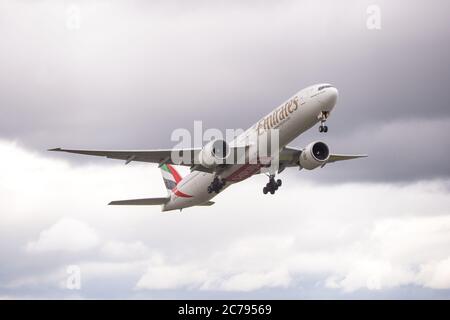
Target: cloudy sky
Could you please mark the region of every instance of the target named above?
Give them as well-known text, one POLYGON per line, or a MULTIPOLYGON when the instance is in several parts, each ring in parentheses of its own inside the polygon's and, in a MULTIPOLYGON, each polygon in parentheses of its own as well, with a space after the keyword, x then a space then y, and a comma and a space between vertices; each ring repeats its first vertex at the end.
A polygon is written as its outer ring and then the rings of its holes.
POLYGON ((37 0, 0 0, 0 298, 450 298, 450 141, 450 44, 450 5, 447 0, 381 1, 201 1, 37 0), (254 177, 219 194, 213 207, 185 209, 182 213, 160 213, 158 207, 132 208, 105 206, 110 200, 166 195, 157 166, 133 163, 127 166, 112 160, 45 152, 52 147, 131 149, 171 148, 174 144, 169 137, 176 128, 192 129, 195 120, 202 120, 204 128, 246 128, 301 88, 320 82, 330 82, 340 90, 339 100, 324 135, 313 129, 291 143, 299 148, 318 138, 327 142, 334 153, 369 153, 368 159, 335 164, 309 172, 290 169, 282 173, 283 187, 273 196, 261 194, 267 177, 254 177), (369 5, 380 8, 380 29, 370 30, 367 25, 369 5), (81 288, 69 289, 67 283, 73 269, 80 271, 81 288))

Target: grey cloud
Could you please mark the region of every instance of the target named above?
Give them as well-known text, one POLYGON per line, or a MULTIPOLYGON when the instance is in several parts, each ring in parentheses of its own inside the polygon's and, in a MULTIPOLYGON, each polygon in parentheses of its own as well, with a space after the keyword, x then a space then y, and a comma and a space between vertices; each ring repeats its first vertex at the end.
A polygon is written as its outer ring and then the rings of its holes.
MULTIPOLYGON (((125 276, 94 276, 81 293, 61 289, 53 277, 63 275, 66 265, 76 263, 118 263, 97 249, 76 253, 46 253, 30 256, 24 248, 61 217, 72 216, 85 220, 99 231, 103 239, 127 242, 142 240, 151 252, 163 251, 170 265, 188 261, 204 261, 216 251, 224 251, 232 241, 251 235, 290 234, 289 227, 297 223, 296 237, 300 251, 316 251, 331 244, 349 246, 364 238, 378 220, 410 215, 446 215, 449 186, 449 168, 448 161, 450 57, 448 18, 449 1, 434 1, 432 6, 426 1, 378 1, 382 11, 382 30, 369 32, 365 27, 366 8, 372 1, 259 2, 163 1, 24 1, 0 0, 0 138, 14 140, 36 152, 26 163, 44 158, 55 162, 45 173, 34 178, 19 176, 26 166, 17 164, 8 148, 0 185, 9 171, 14 171, 23 187, 12 196, 11 185, 0 187, 1 220, 0 245, 0 297, 65 297, 208 298, 266 298, 275 297, 298 298, 449 298, 449 289, 437 290, 411 284, 378 291, 363 289, 349 293, 324 288, 322 275, 297 275, 290 288, 261 289, 246 293, 181 289, 138 291, 132 290, 144 271, 133 265, 125 276), (105 159, 63 156, 74 164, 68 170, 56 171, 58 156, 46 153, 45 148, 61 146, 87 148, 150 148, 171 147, 170 135, 173 129, 181 127, 192 129, 194 120, 204 120, 204 128, 246 128, 299 89, 318 82, 331 82, 340 89, 338 104, 329 122, 330 132, 323 136, 313 129, 291 143, 299 147, 319 138, 326 141, 334 152, 369 153, 368 159, 337 163, 312 172, 287 170, 283 173, 285 190, 280 190, 280 198, 262 198, 260 187, 265 184, 265 177, 256 177, 227 191, 208 212, 193 208, 184 215, 161 215, 152 209, 111 211, 103 205, 109 200, 165 192, 153 166, 131 164, 126 170, 105 159), (347 183, 356 181, 356 185, 326 214, 316 207, 325 188, 347 188, 347 183), (79 4, 82 19, 79 30, 66 29, 67 6, 79 4), (388 194, 374 192, 374 187, 393 188, 400 199, 392 200, 394 210, 385 203, 388 194), (353 192, 360 191, 369 208, 380 208, 373 216, 367 216, 368 207, 354 205, 353 192), (418 189, 405 196, 401 191, 416 182, 431 183, 430 190, 418 189), (17 287, 6 286, 12 281, 30 277, 42 281, 17 287), (244 187, 262 206, 245 206, 249 198, 240 198, 244 187), (60 189, 47 181, 54 171, 61 175, 60 189), (335 224, 336 228, 325 234, 322 228, 335 224), (304 193, 315 187, 314 200, 304 193), (96 189, 79 203, 92 185, 96 189), (445 192, 436 190, 432 178, 445 192), (421 201, 434 193, 433 201, 421 201), (237 210, 236 202, 245 205, 237 210)), ((420 251, 440 260, 448 245, 440 241, 434 249, 420 251)), ((33 175, 40 170, 39 166, 30 170, 33 175)))
POLYGON ((450 143, 447 138, 450 133, 450 118, 429 120, 419 120, 411 119, 357 126, 350 132, 334 132, 333 120, 330 120, 329 126, 331 131, 325 136, 316 132, 310 132, 296 140, 294 145, 304 145, 310 141, 320 139, 329 144, 332 153, 368 153, 368 158, 342 162, 328 165, 321 170, 303 171, 298 174, 299 179, 307 178, 319 182, 332 182, 339 183, 353 181, 402 182, 410 182, 416 180, 441 179, 450 175, 450 167, 449 162, 445 160, 448 156, 448 151, 450 147, 450 143))
POLYGON ((216 198, 217 204, 211 207, 185 209, 183 213, 161 214, 158 207, 120 208, 106 206, 109 200, 128 197, 157 196, 165 192, 160 175, 155 166, 139 165, 126 166, 109 164, 82 166, 71 166, 65 161, 42 156, 6 141, 0 141, 0 151, 10 157, 1 157, 0 166, 9 169, 0 172, 0 263, 0 296, 116 298, 131 297, 141 298, 220 297, 339 297, 447 297, 450 284, 434 262, 439 262, 444 267, 449 262, 448 253, 450 221, 448 217, 448 180, 441 180, 401 185, 381 183, 329 184, 314 184, 287 178, 277 197, 265 197, 260 189, 265 182, 265 176, 258 176, 234 186, 216 198), (65 289, 66 267, 73 264, 79 265, 82 271, 82 291, 76 292, 65 289), (90 245, 73 241, 73 233, 93 234, 99 235, 90 245), (90 228, 74 228, 59 222, 63 219, 73 219, 82 222, 90 228), (158 274, 170 273, 169 277, 159 277, 156 284, 144 278, 149 271, 158 274), (431 274, 423 276, 419 270, 426 265, 431 274), (402 285, 410 286, 412 292, 404 293, 402 285), (33 245, 29 251, 29 243, 35 243, 44 238, 39 246, 33 245), (200 270, 192 276, 191 270, 200 270), (327 282, 333 276, 332 286, 327 282), (114 245, 105 247, 112 240, 114 245))
MULTIPOLYGON (((246 128, 299 89, 314 83, 326 81, 335 84, 340 90, 339 104, 330 122, 329 139, 340 134, 349 137, 356 129, 376 133, 371 128, 383 126, 393 121, 415 121, 439 119, 448 117, 450 48, 443 39, 448 38, 446 1, 439 1, 432 7, 424 1, 416 1, 414 6, 405 1, 381 1, 382 27, 381 31, 368 31, 365 26, 367 2, 348 2, 345 6, 326 1, 316 5, 289 1, 259 5, 194 2, 191 7, 174 2, 165 3, 79 2, 81 17, 80 29, 70 30, 66 28, 68 2, 25 2, 3 1, 0 61, 3 68, 0 78, 1 136, 18 140, 42 152, 49 147, 60 146, 91 148, 156 148, 173 146, 169 136, 174 128, 185 127, 192 130, 193 120, 203 120, 205 128, 246 128)), ((386 154, 390 152, 389 146, 369 146, 373 137, 366 135, 367 145, 356 151, 386 154)), ((428 140, 435 140, 445 127, 428 133, 428 140)), ((418 158, 418 150, 409 147, 407 159, 418 158)), ((416 167, 397 178, 417 177, 416 167)), ((365 162, 378 169, 380 162, 365 162)), ((432 174, 447 174, 441 168, 432 174)), ((345 175, 352 176, 352 172, 345 169, 345 175)), ((390 178, 380 174, 379 179, 390 178)))

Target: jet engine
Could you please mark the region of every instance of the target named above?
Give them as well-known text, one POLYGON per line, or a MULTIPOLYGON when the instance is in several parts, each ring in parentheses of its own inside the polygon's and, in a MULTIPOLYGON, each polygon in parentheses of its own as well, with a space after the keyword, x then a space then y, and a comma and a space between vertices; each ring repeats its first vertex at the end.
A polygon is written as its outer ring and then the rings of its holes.
POLYGON ((199 163, 204 167, 208 168, 212 168, 225 163, 226 159, 229 155, 230 151, 229 147, 226 141, 219 139, 213 140, 206 144, 202 149, 199 154, 199 163))
POLYGON ((321 165, 325 164, 329 157, 329 149, 327 145, 323 142, 317 141, 318 142, 313 142, 308 145, 301 153, 299 161, 300 167, 305 169, 310 170, 314 169, 321 165))

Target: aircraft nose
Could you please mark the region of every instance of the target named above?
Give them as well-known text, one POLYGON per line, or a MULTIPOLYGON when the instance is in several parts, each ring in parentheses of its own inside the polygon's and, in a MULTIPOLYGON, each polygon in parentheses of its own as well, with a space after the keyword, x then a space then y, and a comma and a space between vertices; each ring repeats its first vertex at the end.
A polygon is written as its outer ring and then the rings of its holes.
POLYGON ((331 106, 332 108, 336 104, 338 96, 338 91, 336 88, 332 87, 327 89, 327 93, 326 94, 327 96, 326 101, 327 99, 327 104, 331 106))
POLYGON ((328 88, 327 88, 325 93, 320 99, 323 105, 323 108, 327 109, 323 111, 330 111, 333 109, 337 102, 338 94, 338 90, 334 87, 330 87, 328 88))

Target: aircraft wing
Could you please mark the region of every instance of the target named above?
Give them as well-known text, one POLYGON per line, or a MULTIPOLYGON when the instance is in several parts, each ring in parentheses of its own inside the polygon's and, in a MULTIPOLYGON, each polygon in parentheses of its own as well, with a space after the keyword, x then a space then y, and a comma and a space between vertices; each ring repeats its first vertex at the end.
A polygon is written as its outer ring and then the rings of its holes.
MULTIPOLYGON (((70 153, 104 157, 112 159, 124 160, 126 164, 132 161, 146 162, 151 163, 165 163, 179 165, 191 166, 193 170, 212 172, 212 169, 205 168, 198 164, 194 164, 194 158, 195 160, 202 148, 182 149, 175 150, 171 149, 141 150, 85 150, 69 149, 55 148, 48 151, 66 152, 70 153), (182 155, 188 154, 186 158, 191 160, 188 162, 174 163, 171 156, 173 151, 183 159, 182 155)), ((294 167, 298 166, 299 157, 302 151, 301 149, 286 146, 281 152, 279 156, 280 166, 285 167, 294 167)), ((328 160, 325 164, 340 161, 366 157, 368 155, 357 155, 331 154, 328 160)), ((225 168, 228 165, 221 165, 225 168)), ((214 170, 221 169, 222 168, 217 168, 214 170)))
MULTIPOLYGON (((295 167, 299 165, 299 158, 303 150, 287 146, 280 152, 279 160, 281 166, 288 167, 295 167)), ((354 155, 346 154, 330 154, 328 161, 322 165, 322 167, 326 164, 341 161, 354 159, 367 157, 369 155, 363 154, 354 155)))
POLYGON ((360 158, 364 158, 369 156, 366 154, 351 155, 347 154, 331 154, 327 162, 327 163, 331 163, 339 161, 355 159, 360 158))
MULTIPOLYGON (((229 166, 226 163, 216 168, 207 168, 195 162, 198 157, 199 152, 203 149, 199 148, 183 149, 166 149, 144 150, 83 150, 71 149, 55 148, 47 150, 50 151, 63 152, 86 155, 104 157, 112 159, 124 160, 126 164, 135 161, 161 164, 165 163, 168 164, 190 166, 192 171, 201 171, 211 173, 216 172, 220 173, 229 166), (175 163, 172 158, 172 152, 178 156, 180 160, 186 159, 190 159, 190 161, 175 163)), ((245 148, 245 146, 232 146, 236 150, 234 154, 237 154, 237 150, 240 148, 245 148)))
POLYGON ((105 158, 124 160, 127 164, 132 161, 136 161, 154 163, 164 163, 189 166, 193 165, 194 160, 202 148, 184 149, 175 150, 173 149, 141 150, 84 150, 68 149, 56 148, 54 149, 49 149, 49 151, 65 152, 85 155, 107 157, 105 158), (172 152, 177 152, 181 159, 185 153, 189 153, 189 159, 192 160, 188 163, 173 163, 171 157, 172 152))

